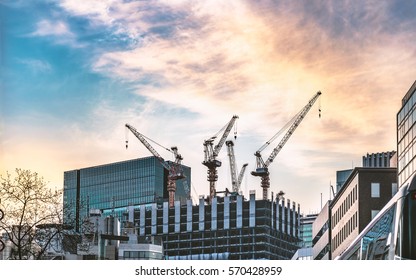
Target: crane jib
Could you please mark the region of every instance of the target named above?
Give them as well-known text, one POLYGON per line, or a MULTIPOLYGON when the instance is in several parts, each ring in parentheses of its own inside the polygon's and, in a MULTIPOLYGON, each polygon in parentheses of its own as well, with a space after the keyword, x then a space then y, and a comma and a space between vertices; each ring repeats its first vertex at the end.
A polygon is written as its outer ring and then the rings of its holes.
MULTIPOLYGON (((281 150, 284 146, 290 137, 302 121, 313 105, 322 93, 319 90, 308 102, 301 110, 298 114, 297 114, 277 133, 268 141, 255 153, 256 159, 256 170, 250 173, 254 176, 261 176, 261 186, 263 189, 263 199, 267 199, 267 190, 270 186, 268 167, 273 161, 277 155, 281 150), (261 156, 261 152, 281 134, 281 133, 287 129, 287 131, 277 146, 273 150, 268 159, 264 162, 261 156)), ((321 115, 321 111, 319 108, 319 116, 321 115)))

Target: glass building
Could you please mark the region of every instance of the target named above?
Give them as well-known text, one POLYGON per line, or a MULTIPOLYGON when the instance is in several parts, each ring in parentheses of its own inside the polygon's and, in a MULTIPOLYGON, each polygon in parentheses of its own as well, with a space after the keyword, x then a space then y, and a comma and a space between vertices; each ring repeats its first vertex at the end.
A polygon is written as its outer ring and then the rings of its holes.
POLYGON ((397 145, 398 157, 397 155, 398 164, 397 168, 398 172, 398 184, 400 188, 415 172, 416 168, 416 158, 415 160, 416 152, 416 124, 415 126, 416 118, 416 81, 415 81, 402 100, 402 106, 397 116, 397 145))
MULTIPOLYGON (((162 165, 156 157, 146 157, 137 159, 91 167, 68 171, 64 172, 64 223, 74 223, 75 229, 79 232, 81 219, 87 216, 90 209, 100 209, 106 215, 112 214, 118 217, 122 222, 122 215, 126 210, 128 206, 135 206, 152 203, 162 203, 168 199, 167 184, 168 171, 162 165)), ((176 181, 176 192, 175 199, 184 204, 190 194, 191 178, 191 168, 182 165, 186 178, 176 181)))
POLYGON ((302 241, 301 247, 312 247, 312 227, 313 223, 317 217, 319 215, 317 214, 309 214, 300 218, 300 237, 302 241))

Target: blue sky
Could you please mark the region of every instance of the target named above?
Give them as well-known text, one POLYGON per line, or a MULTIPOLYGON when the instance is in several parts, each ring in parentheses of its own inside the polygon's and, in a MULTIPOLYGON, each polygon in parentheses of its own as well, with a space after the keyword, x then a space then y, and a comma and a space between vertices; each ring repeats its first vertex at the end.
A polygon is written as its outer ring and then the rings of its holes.
MULTIPOLYGON (((261 197, 260 179, 249 175, 255 165, 254 152, 290 120, 319 89, 323 94, 271 165, 271 191, 285 190, 288 198, 300 203, 304 213, 319 211, 321 192, 324 200, 328 199, 330 181, 334 184, 336 171, 361 165, 361 157, 367 153, 396 150, 395 122, 402 98, 415 80, 416 47, 414 43, 416 2, 412 1, 188 1, 57 0, 16 1, 0 0, 0 62, 0 174, 18 168, 26 168, 39 172, 52 186, 63 187, 63 171, 151 155, 133 135, 129 135, 130 149, 125 149, 125 123, 129 123, 145 135, 167 147, 177 146, 184 158, 183 163, 191 167, 194 196, 207 195, 209 190, 203 158, 203 141, 213 135, 228 122, 234 113, 238 115, 238 136, 235 148, 238 169, 245 163, 249 164, 241 189, 246 193, 254 188, 261 197), (322 117, 318 118, 318 105, 322 106, 322 117)), ((218 157, 224 164, 219 170, 218 190, 232 187, 225 146, 218 157)), ((273 144, 262 153, 266 159, 273 148, 273 144)), ((172 159, 170 154, 161 153, 167 159, 172 159)))

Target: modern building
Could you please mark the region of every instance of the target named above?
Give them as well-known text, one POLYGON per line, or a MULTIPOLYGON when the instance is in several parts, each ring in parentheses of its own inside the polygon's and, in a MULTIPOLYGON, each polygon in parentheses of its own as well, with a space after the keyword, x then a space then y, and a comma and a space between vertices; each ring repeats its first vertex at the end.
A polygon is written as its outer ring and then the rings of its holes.
POLYGON ((300 246, 306 248, 312 247, 313 235, 313 223, 317 217, 319 215, 317 214, 306 214, 308 215, 303 215, 300 219, 300 239, 302 240, 300 246))
POLYGON ((300 205, 281 197, 272 198, 272 200, 255 200, 255 192, 251 191, 248 201, 241 195, 234 195, 222 197, 215 196, 209 205, 203 195, 199 200, 199 205, 192 205, 192 201, 188 200, 186 206, 176 202, 174 208, 169 208, 166 201, 161 208, 155 203, 148 206, 142 205, 137 209, 130 209, 127 222, 134 223, 140 237, 161 237, 163 241, 163 250, 166 259, 276 259, 287 260, 291 258, 299 247, 300 237, 300 205))
POLYGON ((306 215, 302 215, 300 219, 300 237, 301 241, 300 241, 299 245, 301 248, 296 252, 292 258, 292 260, 311 260, 313 256, 312 251, 312 227, 313 223, 317 217, 319 215, 317 214, 308 214, 306 215))
POLYGON ((331 258, 333 259, 343 252, 354 239, 391 198, 397 191, 397 168, 372 168, 356 167, 353 171, 345 183, 343 187, 331 203, 329 211, 331 216, 330 220, 331 238, 331 258))
MULTIPOLYGON (((104 215, 113 215, 122 221, 122 213, 126 210, 128 206, 135 206, 157 202, 162 203, 168 200, 167 183, 168 172, 156 157, 142 158, 96 166, 73 170, 64 172, 64 223, 75 223, 76 232, 80 230, 80 225, 83 218, 88 216, 89 209, 100 209, 104 215)), ((183 170, 186 178, 176 181, 176 194, 175 199, 181 203, 185 203, 190 194, 191 178, 191 168, 182 165, 183 170)))
POLYGON ((353 169, 345 169, 347 170, 342 170, 336 171, 336 193, 338 193, 341 189, 344 184, 347 180, 351 173, 352 173, 353 169))
POLYGON ((416 81, 415 81, 403 98, 402 101, 402 106, 397 115, 397 157, 398 163, 397 167, 398 175, 398 186, 401 187, 410 178, 415 174, 416 170, 416 124, 415 126, 416 120, 416 81))
POLYGON ((313 236, 312 243, 312 255, 314 260, 331 260, 330 240, 331 242, 330 218, 331 217, 330 210, 330 205, 331 201, 328 201, 323 207, 318 215, 314 221, 312 227, 312 238, 313 236))

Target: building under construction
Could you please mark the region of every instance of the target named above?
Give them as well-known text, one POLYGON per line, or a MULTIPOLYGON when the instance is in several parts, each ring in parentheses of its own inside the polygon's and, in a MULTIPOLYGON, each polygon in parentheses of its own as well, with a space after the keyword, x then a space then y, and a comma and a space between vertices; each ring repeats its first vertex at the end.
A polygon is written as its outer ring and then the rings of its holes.
POLYGON ((184 205, 176 201, 174 207, 169 207, 168 202, 161 204, 143 205, 135 209, 131 207, 126 215, 125 223, 136 226, 139 237, 145 237, 160 236, 163 241, 165 259, 278 259, 283 260, 291 258, 298 248, 300 233, 300 206, 282 197, 274 197, 270 200, 255 200, 255 192, 251 191, 248 201, 241 195, 236 195, 212 198, 211 203, 207 203, 205 197, 200 197, 198 205, 192 205, 191 199, 184 205))
MULTIPOLYGON (((248 201, 239 190, 247 163, 243 166, 238 176, 232 141, 226 140, 234 126, 234 140, 237 132, 235 124, 238 116, 234 115, 228 123, 218 132, 204 141, 204 164, 208 169, 209 194, 206 198, 200 197, 198 206, 192 204, 189 186, 191 186, 191 169, 181 164, 182 158, 176 146, 166 148, 137 131, 133 126, 126 124, 126 132, 130 131, 147 149, 154 156, 146 159, 64 172, 64 201, 71 209, 64 213, 65 217, 70 216, 74 219, 76 231, 80 230, 80 221, 90 208, 99 209, 106 215, 115 216, 125 223, 121 230, 135 230, 141 238, 160 236, 163 241, 164 254, 167 259, 290 259, 299 248, 300 236, 300 206, 283 197, 283 192, 269 198, 270 178, 269 166, 292 135, 321 94, 317 92, 309 101, 284 127, 255 152, 256 160, 256 168, 250 175, 261 177, 262 200, 256 200, 254 191, 250 193, 248 201), (217 170, 222 164, 218 157, 223 144, 227 145, 232 182, 232 192, 226 192, 224 196, 219 196, 216 190, 217 170), (287 131, 267 159, 263 159, 262 152, 287 129, 287 131), (166 161, 150 143, 151 142, 174 154, 174 162, 166 161), (82 207, 82 201, 86 201, 86 207, 82 207)), ((129 142, 126 137, 126 149, 129 142)))

